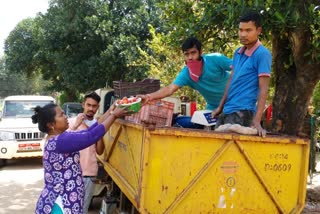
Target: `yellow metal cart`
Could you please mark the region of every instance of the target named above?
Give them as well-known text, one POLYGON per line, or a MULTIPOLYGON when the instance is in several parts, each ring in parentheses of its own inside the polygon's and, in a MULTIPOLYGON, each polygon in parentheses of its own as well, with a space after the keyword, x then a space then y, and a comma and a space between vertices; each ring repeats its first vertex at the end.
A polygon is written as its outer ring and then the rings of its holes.
POLYGON ((104 137, 106 148, 105 153, 99 157, 106 171, 137 210, 141 213, 246 213, 300 213, 304 207, 306 191, 306 184, 308 169, 309 145, 308 140, 291 137, 277 136, 269 136, 265 138, 228 133, 190 129, 172 128, 161 128, 151 129, 140 124, 135 124, 122 120, 117 120, 104 137))

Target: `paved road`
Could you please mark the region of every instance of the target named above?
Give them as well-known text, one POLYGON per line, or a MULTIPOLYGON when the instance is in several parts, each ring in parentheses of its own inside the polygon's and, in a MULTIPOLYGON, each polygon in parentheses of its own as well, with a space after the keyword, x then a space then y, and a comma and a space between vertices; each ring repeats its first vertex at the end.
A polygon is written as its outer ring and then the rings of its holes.
MULTIPOLYGON (((7 166, 0 168, 0 214, 33 214, 37 200, 43 187, 43 172, 42 163, 40 158, 31 158, 27 159, 9 160, 7 166)), ((100 200, 96 198, 93 203, 94 207, 90 210, 89 214, 95 214, 99 213, 100 200)))
POLYGON ((43 174, 41 162, 41 159, 38 158, 34 159, 28 159, 12 160, 8 161, 8 165, 4 167, 0 168, 0 214, 7 214, 11 213, 20 214, 30 214, 34 212, 35 205, 43 185, 43 174))

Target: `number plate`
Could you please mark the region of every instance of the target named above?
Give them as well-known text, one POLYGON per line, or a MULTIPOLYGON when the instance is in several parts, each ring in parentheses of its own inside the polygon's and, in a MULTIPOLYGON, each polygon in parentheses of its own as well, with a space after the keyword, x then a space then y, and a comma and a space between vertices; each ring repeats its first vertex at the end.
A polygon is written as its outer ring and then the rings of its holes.
POLYGON ((18 148, 17 152, 28 152, 41 151, 40 143, 33 143, 29 144, 20 144, 19 143, 18 148))

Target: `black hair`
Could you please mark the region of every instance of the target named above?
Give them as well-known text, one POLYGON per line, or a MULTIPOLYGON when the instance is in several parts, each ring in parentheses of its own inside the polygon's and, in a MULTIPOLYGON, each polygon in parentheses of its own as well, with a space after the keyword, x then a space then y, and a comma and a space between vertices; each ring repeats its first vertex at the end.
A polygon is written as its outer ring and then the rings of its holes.
POLYGON ((186 51, 191 48, 196 47, 198 51, 201 51, 202 45, 201 43, 197 38, 193 37, 189 37, 182 45, 182 50, 183 52, 186 51))
POLYGON ((254 22, 256 27, 261 27, 261 19, 259 13, 255 12, 251 12, 253 11, 249 12, 245 14, 240 17, 239 22, 246 22, 246 23, 251 21, 254 22))
POLYGON ((51 103, 42 107, 38 106, 37 105, 34 109, 34 114, 31 118, 33 123, 35 124, 38 123, 38 126, 39 130, 45 133, 48 133, 48 129, 47 124, 51 122, 55 122, 56 110, 54 109, 58 106, 55 104, 51 103))
POLYGON ((98 102, 99 103, 101 99, 101 98, 96 92, 92 91, 91 92, 87 92, 84 97, 84 102, 85 102, 87 98, 91 98, 98 102))

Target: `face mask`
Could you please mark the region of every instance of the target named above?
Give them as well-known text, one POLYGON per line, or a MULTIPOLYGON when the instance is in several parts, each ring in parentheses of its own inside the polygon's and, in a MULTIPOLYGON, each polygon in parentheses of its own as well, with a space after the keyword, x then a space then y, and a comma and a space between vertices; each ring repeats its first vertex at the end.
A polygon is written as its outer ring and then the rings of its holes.
POLYGON ((96 119, 90 120, 85 119, 84 122, 88 127, 89 127, 95 123, 96 121, 96 119))
POLYGON ((202 73, 203 61, 201 60, 191 60, 186 63, 188 68, 190 77, 193 81, 197 82, 199 81, 199 77, 200 77, 202 73))

